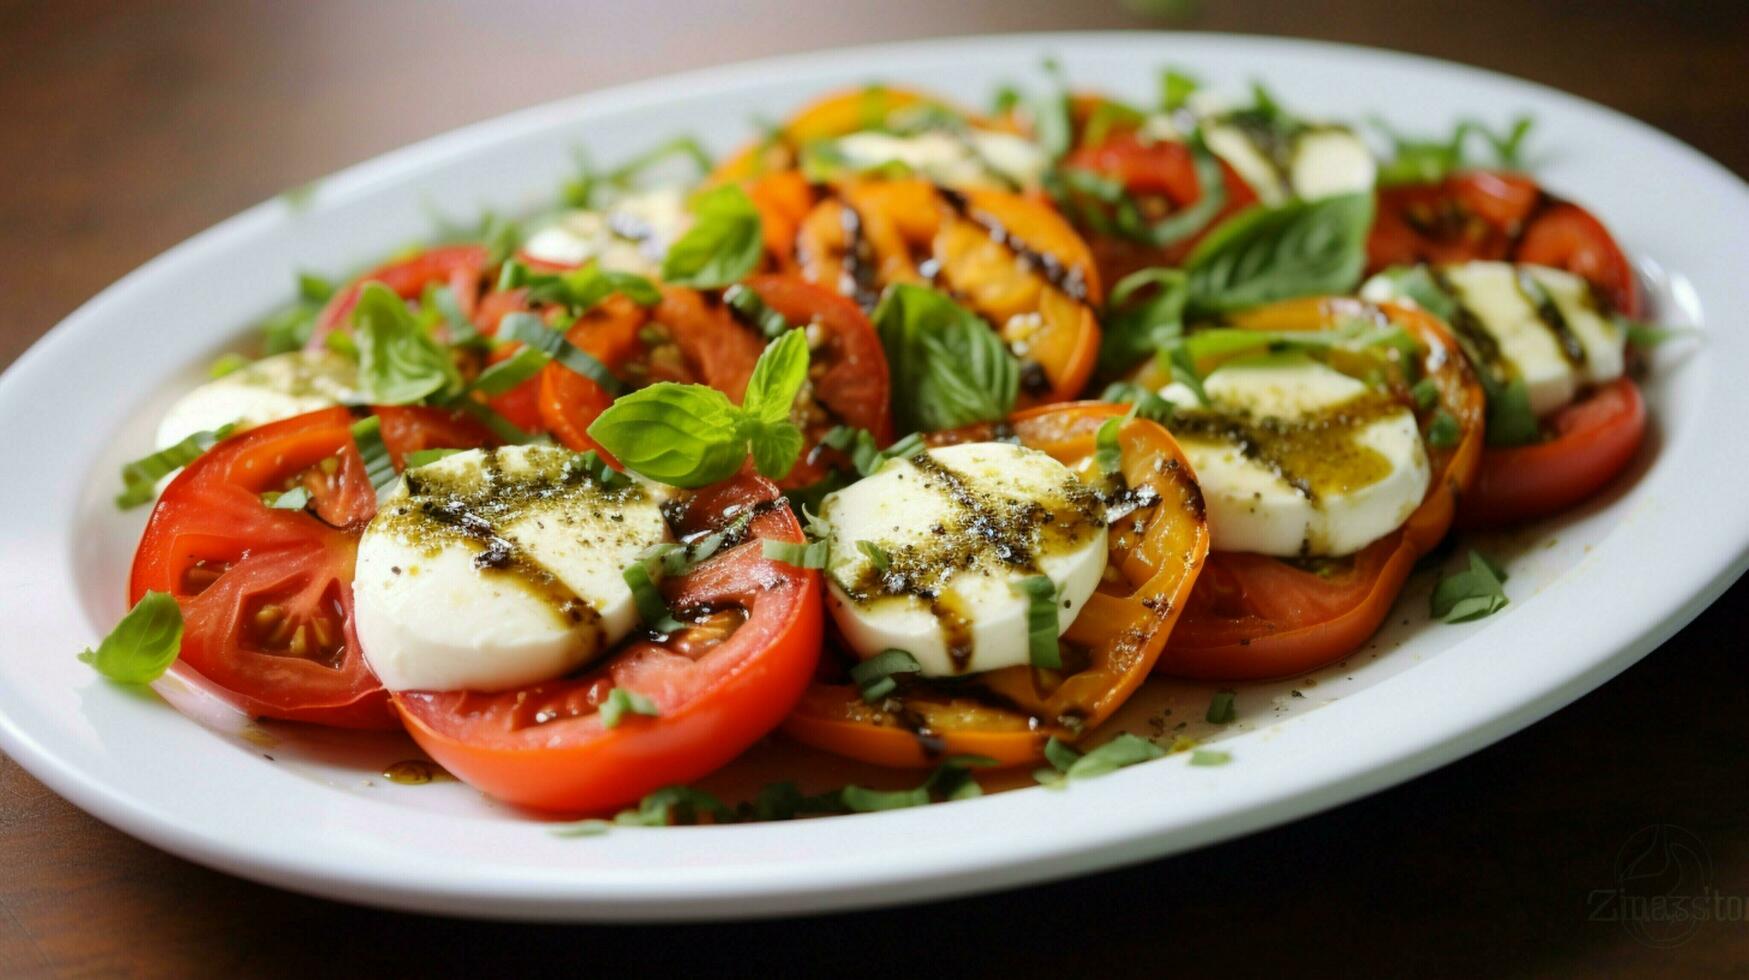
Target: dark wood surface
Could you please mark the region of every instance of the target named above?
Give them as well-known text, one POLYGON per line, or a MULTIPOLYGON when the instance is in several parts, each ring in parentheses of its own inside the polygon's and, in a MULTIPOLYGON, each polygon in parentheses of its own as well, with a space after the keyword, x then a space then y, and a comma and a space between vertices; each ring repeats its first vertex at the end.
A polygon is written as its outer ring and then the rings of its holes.
MULTIPOLYGON (((1749 892, 1749 702, 1743 672, 1749 587, 1741 583, 1666 646, 1575 706, 1469 759, 1385 793, 1275 831, 1128 870, 983 898, 856 915, 734 925, 596 928, 469 923, 361 909, 261 887, 172 858, 88 818, 0 757, 0 974, 255 975, 322 971, 531 972, 549 961, 579 973, 674 970, 1021 973, 1153 975, 1305 972, 1571 975, 1742 974, 1749 970, 1749 922, 1704 921, 1673 948, 1647 944, 1618 922, 1591 921, 1592 893, 1617 887, 1617 857, 1643 827, 1676 825, 1710 857, 1713 892, 1741 904, 1749 892)), ((1339 39, 1446 57, 1546 82, 1633 114, 1749 174, 1749 4, 1478 0, 1460 4, 1243 0, 1166 3, 894 0, 864 5, 771 1, 748 4, 485 2, 6 3, 0 6, 0 99, 12 120, 0 133, 0 365, 8 364, 78 303, 167 246, 273 193, 425 136, 551 97, 688 67, 863 41, 1014 30, 1170 26, 1339 39)), ((45 656, 14 637, 4 656, 45 656)), ((1693 876, 1664 890, 1697 894, 1693 876)))

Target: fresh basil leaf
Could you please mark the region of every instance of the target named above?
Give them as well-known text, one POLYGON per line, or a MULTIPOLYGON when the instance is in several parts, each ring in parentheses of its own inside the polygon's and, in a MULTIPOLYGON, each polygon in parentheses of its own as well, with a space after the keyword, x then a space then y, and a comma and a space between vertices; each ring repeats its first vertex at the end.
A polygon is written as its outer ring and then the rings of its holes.
POLYGON ((641 559, 626 566, 622 571, 622 578, 631 592, 641 622, 649 629, 659 633, 672 633, 684 627, 673 616, 651 570, 649 563, 641 559))
POLYGON ((1071 780, 1093 778, 1104 775, 1122 768, 1163 757, 1166 751, 1152 742, 1126 732, 1118 735, 1111 740, 1085 753, 1064 771, 1064 775, 1071 780))
POLYGON ((1486 392, 1486 444, 1492 446, 1515 446, 1535 443, 1541 438, 1541 425, 1531 408, 1527 383, 1521 378, 1514 378, 1502 385, 1496 382, 1491 383, 1492 375, 1484 369, 1477 372, 1483 381, 1486 392))
POLYGON ((372 404, 389 405, 410 404, 431 396, 458 392, 462 382, 449 352, 427 332, 396 293, 377 281, 363 285, 352 314, 354 340, 358 348, 360 388, 372 404))
POLYGON ((1475 550, 1470 550, 1466 568, 1442 577, 1436 584, 1431 597, 1430 607, 1432 616, 1450 623, 1459 623, 1487 617, 1505 607, 1509 602, 1502 586, 1507 577, 1502 568, 1475 550))
POLYGON ((768 344, 758 359, 750 376, 742 402, 742 410, 758 422, 768 425, 789 421, 796 395, 807 380, 810 356, 806 338, 802 331, 791 330, 768 344))
POLYGON ((853 666, 849 672, 852 682, 856 685, 863 700, 870 704, 880 704, 898 687, 893 675, 921 673, 921 665, 911 653, 898 649, 888 649, 853 666))
POLYGON ((303 510, 312 498, 306 488, 299 486, 283 492, 273 492, 263 495, 263 501, 269 508, 285 510, 303 510))
POLYGON ((629 713, 652 717, 659 717, 660 713, 655 703, 646 696, 622 687, 616 687, 609 691, 608 695, 599 706, 598 710, 604 727, 610 729, 618 727, 625 715, 629 713))
POLYGON ((1028 598, 1027 617, 1030 661, 1033 667, 1059 670, 1062 666, 1059 639, 1061 629, 1057 586, 1047 575, 1035 575, 1013 583, 1010 588, 1028 598))
POLYGON ((698 194, 691 203, 695 222, 670 248, 663 262, 661 278, 668 283, 699 288, 719 288, 735 283, 753 271, 764 254, 760 215, 745 191, 735 184, 725 184, 698 194))
POLYGON ((1642 349, 1650 349, 1672 340, 1699 337, 1700 331, 1692 327, 1667 327, 1630 321, 1618 316, 1616 320, 1618 328, 1622 330, 1629 345, 1642 349))
POLYGON ((1152 354, 1176 341, 1183 333, 1183 315, 1188 295, 1188 278, 1182 270, 1151 268, 1134 272, 1120 280, 1113 289, 1106 305, 1098 367, 1101 376, 1112 377, 1122 373, 1152 354))
POLYGON ((422 294, 421 303, 424 310, 444 326, 448 342, 452 347, 487 348, 490 342, 463 312, 453 290, 449 286, 434 283, 427 286, 422 294))
POLYGON ((1111 383, 1100 395, 1100 400, 1105 402, 1131 405, 1135 416, 1163 423, 1170 419, 1174 410, 1173 404, 1158 393, 1134 383, 1120 381, 1111 383))
POLYGON ((1186 263, 1189 279, 1189 309, 1201 313, 1225 313, 1279 300, 1309 295, 1346 293, 1356 283, 1366 263, 1365 246, 1375 207, 1370 192, 1310 200, 1294 200, 1275 207, 1256 205, 1220 224, 1194 248, 1186 263))
POLYGON ((1190 97, 1200 86, 1199 81, 1190 75, 1168 68, 1162 72, 1160 90, 1160 107, 1167 112, 1175 112, 1185 107, 1190 97))
POLYGON ((108 679, 119 683, 146 684, 160 677, 177 658, 183 633, 183 618, 175 599, 166 592, 148 591, 99 644, 95 650, 87 649, 78 656, 108 679))
POLYGON ((1053 736, 1047 742, 1044 749, 1045 758, 1058 773, 1067 773, 1077 761, 1082 758, 1082 753, 1053 736))
POLYGON ((902 429, 934 431, 1001 419, 1011 411, 1018 394, 1019 366, 1000 338, 984 321, 940 292, 918 285, 895 284, 886 291, 872 316, 887 356, 894 389, 893 405, 902 429))
POLYGON ((230 435, 236 426, 234 422, 216 430, 193 433, 172 446, 125 464, 121 468, 123 490, 115 499, 116 507, 126 510, 155 500, 157 483, 164 477, 192 462, 213 445, 230 435))
POLYGON ((390 454, 381 436, 381 422, 378 416, 370 416, 351 424, 350 429, 355 444, 362 458, 367 475, 380 500, 395 483, 397 476, 390 454))
POLYGON ((747 453, 740 412, 722 393, 708 387, 663 382, 635 391, 616 400, 588 427, 589 436, 628 468, 656 481, 693 490, 730 477, 738 470, 747 453))

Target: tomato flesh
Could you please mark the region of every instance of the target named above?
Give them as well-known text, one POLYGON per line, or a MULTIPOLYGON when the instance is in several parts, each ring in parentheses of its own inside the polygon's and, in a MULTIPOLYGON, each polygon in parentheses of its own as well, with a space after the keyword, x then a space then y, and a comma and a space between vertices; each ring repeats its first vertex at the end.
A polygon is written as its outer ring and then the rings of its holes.
POLYGON ((1552 515, 1586 500, 1607 484, 1631 462, 1644 438, 1647 412, 1637 386, 1625 377, 1598 388, 1556 413, 1545 423, 1548 439, 1528 446, 1490 447, 1484 452, 1475 485, 1459 500, 1458 525, 1467 528, 1499 527, 1552 515))

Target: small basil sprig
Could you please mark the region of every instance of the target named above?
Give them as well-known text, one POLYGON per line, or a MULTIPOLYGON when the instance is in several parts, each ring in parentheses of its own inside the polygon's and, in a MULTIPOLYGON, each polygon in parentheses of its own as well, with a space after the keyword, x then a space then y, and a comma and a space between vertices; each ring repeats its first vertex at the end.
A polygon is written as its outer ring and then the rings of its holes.
POLYGON ((362 286, 353 313, 353 338, 359 357, 359 385, 370 404, 399 405, 417 402, 429 397, 445 397, 459 393, 463 382, 449 351, 425 328, 396 293, 382 283, 371 281, 362 286))
POLYGON ((668 283, 699 288, 720 288, 735 283, 753 271, 763 255, 763 240, 759 213, 746 193, 738 185, 727 184, 699 193, 692 201, 693 224, 670 248, 663 261, 661 278, 668 283))
POLYGON ((1371 124, 1389 139, 1393 146, 1393 156, 1379 168, 1378 183, 1383 186, 1410 183, 1435 183, 1460 170, 1478 165, 1468 152, 1467 145, 1471 136, 1480 136, 1492 148, 1494 165, 1510 169, 1518 169, 1524 166, 1522 147, 1534 121, 1528 116, 1518 116, 1504 133, 1496 133, 1478 121, 1469 119, 1459 121, 1450 136, 1443 140, 1409 137, 1398 132, 1382 119, 1374 118, 1371 124))
POLYGON ((807 377, 809 355, 804 333, 796 329, 768 345, 756 364, 739 408, 721 392, 707 386, 667 383, 655 384, 619 398, 588 427, 589 435, 626 467, 656 481, 683 488, 701 487, 733 476, 750 453, 760 474, 776 479, 787 475, 801 453, 804 436, 790 418, 795 399, 807 377))
POLYGON ((1374 201, 1370 192, 1311 200, 1293 200, 1275 207, 1256 205, 1218 225, 1192 252, 1185 263, 1189 278, 1188 308, 1195 313, 1218 314, 1300 296, 1344 293, 1354 286, 1365 266, 1365 244, 1374 213, 1374 201))
POLYGON ((106 678, 119 683, 146 684, 160 677, 178 656, 183 629, 183 621, 178 604, 168 593, 149 590, 97 646, 81 653, 78 659, 90 664, 106 678))
POLYGON ((1000 337, 983 320, 942 293, 926 287, 901 283, 889 287, 872 315, 887 357, 893 385, 893 406, 902 430, 934 431, 1003 418, 1013 409, 1018 393, 1019 365, 1000 337))
POLYGON ((1508 576, 1503 568, 1477 551, 1471 549, 1466 568, 1443 576, 1436 584, 1430 600, 1430 614, 1449 623, 1461 623, 1486 617, 1505 607, 1510 602, 1502 587, 1508 576))
POLYGON ((1188 298, 1188 280, 1183 270, 1151 268, 1137 271, 1121 279, 1111 291, 1102 320, 1104 326, 1098 363, 1099 373, 1106 378, 1118 375, 1157 351, 1168 347, 1182 335, 1184 307, 1188 298))

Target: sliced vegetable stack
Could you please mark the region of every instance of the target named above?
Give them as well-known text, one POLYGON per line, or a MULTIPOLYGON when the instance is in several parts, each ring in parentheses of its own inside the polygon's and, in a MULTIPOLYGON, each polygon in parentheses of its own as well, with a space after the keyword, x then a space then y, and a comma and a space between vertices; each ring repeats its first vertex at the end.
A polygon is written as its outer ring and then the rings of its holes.
MULTIPOLYGON (((130 615, 84 658, 117 683, 148 683, 172 668, 253 716, 350 728, 404 728, 435 761, 490 796, 547 812, 618 813, 616 824, 719 822, 886 809, 977 796, 980 769, 1026 766, 1051 787, 1169 754, 1111 720, 1152 673, 1234 681, 1298 675, 1351 655, 1391 612, 1411 572, 1459 526, 1500 526, 1564 511, 1597 496, 1637 456, 1646 424, 1638 349, 1672 334, 1640 323, 1648 305, 1631 263, 1599 219, 1523 172, 1527 119, 1499 133, 1467 120, 1446 141, 1387 135, 1382 157, 1354 127, 1296 115, 1263 87, 1227 102, 1171 70, 1146 104, 1071 89, 1053 65, 1043 86, 1005 90, 987 115, 914 90, 875 86, 811 103, 721 163, 685 137, 567 183, 560 208, 517 224, 493 218, 338 284, 302 273, 296 303, 267 323, 256 358, 229 354, 160 421, 157 451, 124 468, 121 507, 155 502, 133 563, 130 615), (915 788, 806 794, 783 782, 734 807, 690 787, 771 736, 871 765, 929 769, 915 788)), ((1461 623, 1505 609, 1507 570, 1475 551, 1432 590, 1432 615, 1461 623)), ((1233 694, 1222 692, 1207 720, 1233 721, 1233 694)), ((1189 762, 1219 766, 1232 754, 1207 748, 1189 762)))

